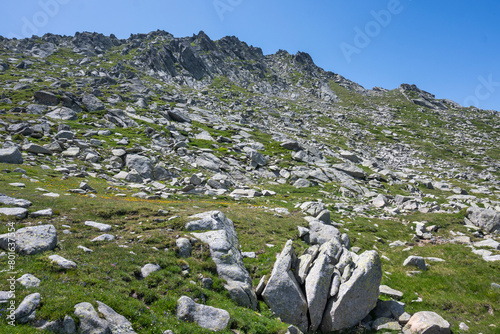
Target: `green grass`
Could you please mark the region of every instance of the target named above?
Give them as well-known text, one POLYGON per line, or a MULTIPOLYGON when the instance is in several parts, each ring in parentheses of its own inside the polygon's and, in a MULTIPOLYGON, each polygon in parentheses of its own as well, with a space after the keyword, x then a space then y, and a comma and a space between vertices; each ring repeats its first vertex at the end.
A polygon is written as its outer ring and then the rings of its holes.
MULTIPOLYGON (((54 224, 59 233, 59 243, 56 250, 33 256, 20 256, 15 264, 20 273, 33 273, 43 281, 39 288, 29 290, 18 287, 18 300, 35 291, 42 294, 42 304, 36 316, 49 320, 61 319, 65 315, 73 316, 73 306, 78 303, 102 301, 130 320, 139 333, 160 333, 169 328, 178 333, 206 333, 195 325, 179 322, 175 317, 176 300, 182 295, 198 298, 205 296, 207 304, 228 310, 231 315, 231 328, 248 333, 283 333, 286 326, 274 318, 263 302, 258 313, 236 306, 230 299, 216 273, 215 266, 205 246, 197 245, 192 258, 180 260, 175 254, 175 236, 186 234, 182 229, 190 214, 216 209, 222 210, 235 224, 243 251, 255 251, 258 255, 257 259, 244 259, 255 285, 261 277, 270 274, 276 255, 288 239, 294 239, 298 255, 307 247, 298 238, 297 225, 308 226, 301 213, 294 209, 295 204, 323 197, 318 189, 333 190, 333 185, 298 189, 288 185, 269 185, 265 187, 278 192, 276 197, 236 201, 222 198, 216 199, 201 197, 177 197, 167 200, 146 201, 130 197, 131 191, 124 187, 113 191, 129 194, 124 198, 115 198, 104 180, 91 178, 87 180, 97 191, 97 199, 79 195, 64 195, 68 189, 77 188, 81 179, 62 179, 60 173, 43 171, 37 167, 23 166, 29 177, 41 182, 30 182, 17 173, 0 173, 0 184, 5 194, 34 201, 33 210, 52 208, 58 212, 57 217, 36 219, 44 223, 54 224), (87 219, 113 225, 111 233, 117 236, 117 241, 96 244, 89 241, 100 234, 83 224, 87 219), (59 270, 46 259, 51 254, 57 254, 77 262, 77 270, 59 270), (144 280, 136 279, 140 268, 147 263, 158 263, 162 269, 144 280), (213 279, 215 283, 213 291, 202 289, 197 279, 199 274, 213 279), (293 214, 279 218, 264 207, 287 207, 293 214), (59 193, 61 197, 53 199, 42 196, 37 187, 59 193), (192 273, 186 278, 181 276, 181 265, 189 264, 192 273), (92 249, 93 253, 87 254, 76 248, 79 244, 92 249), (27 185, 24 189, 8 186, 12 182, 22 182, 27 185), (158 216, 158 209, 169 210, 167 217, 158 216), (181 217, 170 221, 163 220, 175 215, 181 217), (73 233, 68 235, 60 233, 67 228, 73 233), (129 248, 116 247, 123 244, 129 248)), ((408 312, 414 313, 420 310, 434 310, 451 322, 455 332, 460 321, 471 320, 471 331, 488 333, 489 325, 497 322, 499 294, 488 287, 495 280, 500 269, 498 264, 484 262, 462 245, 441 244, 416 246, 408 253, 388 247, 388 243, 399 239, 412 244, 412 225, 404 221, 425 221, 442 227, 437 234, 447 237, 450 230, 467 232, 461 223, 464 214, 416 214, 393 220, 385 220, 356 217, 348 218, 332 211, 332 220, 343 223, 345 231, 350 235, 353 245, 364 250, 375 249, 392 260, 384 263, 383 270, 392 274, 384 276, 383 283, 404 292, 408 312), (448 261, 443 264, 433 264, 430 270, 416 277, 408 277, 402 263, 409 254, 440 257, 448 261), (415 292, 425 301, 417 304, 410 301, 416 299, 415 292)), ((30 326, 18 326, 15 331, 10 329, 5 333, 29 332, 30 326)), ((5 278, 0 273, 0 289, 7 290, 5 278)), ((33 219, 16 222, 18 227, 24 226, 33 219)), ((0 165, 0 170, 14 168, 9 165, 0 165)), ((5 233, 7 229, 4 223, 0 228, 0 233, 5 233)), ((324 197, 328 207, 335 203, 324 197)), ((0 326, 7 326, 3 318, 0 326)))

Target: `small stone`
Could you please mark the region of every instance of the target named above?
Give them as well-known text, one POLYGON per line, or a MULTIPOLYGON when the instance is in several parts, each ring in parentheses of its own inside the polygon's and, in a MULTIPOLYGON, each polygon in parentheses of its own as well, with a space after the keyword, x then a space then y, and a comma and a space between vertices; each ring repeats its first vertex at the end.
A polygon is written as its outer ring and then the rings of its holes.
POLYGON ((111 241, 115 239, 115 236, 108 234, 103 234, 91 240, 92 242, 105 241, 111 241))
POLYGON ((410 256, 404 261, 403 266, 412 266, 416 267, 421 270, 427 270, 427 267, 424 258, 419 256, 410 256))
POLYGON ((176 245, 178 248, 179 249, 178 254, 180 257, 187 258, 191 256, 192 248, 192 246, 190 242, 187 238, 180 238, 176 240, 176 245))
POLYGON ((462 331, 469 331, 469 329, 470 329, 468 325, 462 322, 459 325, 459 329, 462 331))
POLYGON ((384 285, 381 285, 379 288, 381 294, 383 294, 392 297, 396 299, 400 299, 403 297, 403 293, 400 291, 393 289, 388 286, 384 285))
POLYGON ((104 224, 92 221, 85 221, 84 225, 87 226, 89 226, 97 229, 102 232, 107 232, 111 230, 112 228, 112 226, 107 224, 104 224))
POLYGON ((65 269, 73 269, 77 268, 77 264, 74 262, 66 259, 58 255, 52 255, 48 257, 50 258, 49 259, 57 265, 65 269))
POLYGON ((187 322, 193 322, 206 329, 214 331, 222 331, 227 327, 230 319, 230 315, 227 311, 204 305, 195 303, 192 299, 186 296, 182 296, 177 303, 177 319, 187 322))
POLYGON ((16 281, 20 283, 23 286, 27 288, 38 287, 40 284, 40 280, 34 276, 30 274, 24 274, 24 275, 17 279, 16 281))
POLYGON ((161 270, 161 268, 159 265, 155 264, 147 264, 141 268, 141 277, 144 278, 148 277, 151 274, 157 271, 161 270))
POLYGON ((17 218, 22 219, 26 218, 28 213, 28 210, 24 208, 0 208, 0 215, 11 216, 13 216, 17 218))
POLYGON ((77 247, 77 248, 82 250, 87 253, 90 253, 94 251, 86 247, 80 245, 78 246, 77 247))
POLYGON ((445 334, 451 334, 450 328, 450 324, 440 316, 436 313, 427 311, 423 311, 414 314, 406 325, 403 330, 404 333, 417 334, 430 334, 434 333, 445 334))
POLYGON ((34 293, 26 296, 14 313, 15 321, 22 324, 31 321, 35 319, 36 310, 40 302, 41 298, 40 293, 34 293))
POLYGON ((50 207, 49 209, 41 210, 31 213, 30 216, 34 218, 41 217, 52 217, 53 215, 54 214, 52 209, 50 207))

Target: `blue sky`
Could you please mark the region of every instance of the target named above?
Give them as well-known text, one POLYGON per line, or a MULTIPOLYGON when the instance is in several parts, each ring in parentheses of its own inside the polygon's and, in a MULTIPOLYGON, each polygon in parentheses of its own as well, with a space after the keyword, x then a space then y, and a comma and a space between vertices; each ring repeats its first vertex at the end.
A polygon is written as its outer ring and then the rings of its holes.
POLYGON ((473 104, 481 108, 500 110, 500 24, 498 20, 500 0, 486 0, 476 2, 457 0, 361 0, 357 1, 335 0, 180 0, 20 0, 16 1, 4 1, 0 15, 0 35, 7 37, 20 37, 50 33, 73 35, 78 31, 93 31, 108 34, 114 33, 118 38, 126 38, 132 33, 145 33, 159 29, 167 31, 178 37, 189 36, 203 30, 214 40, 231 34, 250 44, 261 47, 266 55, 283 49, 293 53, 300 51, 308 52, 319 66, 344 76, 368 88, 379 86, 390 89, 396 88, 402 83, 411 83, 434 94, 439 98, 449 98, 463 105, 473 104))

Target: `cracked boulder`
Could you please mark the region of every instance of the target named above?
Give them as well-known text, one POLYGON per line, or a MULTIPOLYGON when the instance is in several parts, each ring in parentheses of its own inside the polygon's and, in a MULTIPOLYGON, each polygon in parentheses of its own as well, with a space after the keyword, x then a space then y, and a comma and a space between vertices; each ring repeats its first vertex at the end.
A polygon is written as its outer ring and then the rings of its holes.
POLYGON ((305 250, 304 254, 297 259, 294 252, 292 241, 288 241, 275 263, 271 276, 262 293, 264 300, 273 312, 277 316, 283 321, 296 326, 303 332, 320 330, 324 332, 343 330, 354 326, 364 319, 375 306, 379 295, 379 287, 382 276, 381 263, 377 251, 367 251, 360 255, 350 252, 344 238, 339 234, 321 245, 314 245, 305 250))
POLYGON ((309 325, 308 320, 308 306, 306 298, 299 284, 296 279, 294 272, 295 272, 296 257, 292 242, 293 241, 289 240, 275 263, 269 280, 262 294, 263 298, 274 314, 278 316, 284 322, 292 324, 296 326, 303 332, 307 331, 309 325))
POLYGON ((219 211, 211 211, 191 216, 193 220, 186 224, 186 229, 190 231, 206 231, 199 233, 191 233, 194 237, 209 245, 211 256, 216 265, 217 271, 220 278, 226 281, 225 287, 229 292, 232 298, 238 304, 255 310, 257 306, 257 299, 255 293, 252 288, 252 280, 243 263, 243 258, 239 246, 239 241, 232 221, 219 211))

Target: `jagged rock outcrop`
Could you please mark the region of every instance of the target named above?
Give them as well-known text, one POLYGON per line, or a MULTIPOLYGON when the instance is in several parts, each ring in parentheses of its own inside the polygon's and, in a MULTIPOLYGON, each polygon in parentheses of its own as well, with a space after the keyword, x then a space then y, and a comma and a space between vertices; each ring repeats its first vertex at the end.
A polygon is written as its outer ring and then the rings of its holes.
POLYGON ((302 332, 320 330, 324 332, 346 329, 355 325, 365 317, 375 306, 379 295, 379 287, 382 276, 381 261, 376 251, 365 252, 359 256, 349 251, 343 243, 341 237, 338 236, 319 246, 313 246, 297 259, 294 252, 292 241, 288 241, 274 265, 271 275, 263 291, 262 296, 271 309, 281 320, 296 325, 302 332))
POLYGON ((187 231, 208 231, 206 232, 190 233, 196 238, 209 245, 212 258, 216 264, 218 276, 227 281, 225 287, 229 292, 231 296, 238 304, 255 310, 257 306, 257 299, 255 293, 252 288, 252 281, 250 276, 243 263, 243 258, 239 246, 239 241, 232 221, 219 211, 211 211, 191 216, 192 221, 186 224, 187 231))

